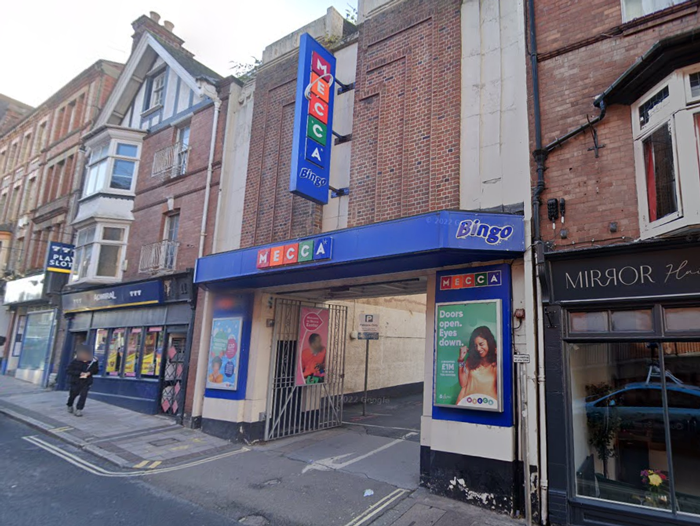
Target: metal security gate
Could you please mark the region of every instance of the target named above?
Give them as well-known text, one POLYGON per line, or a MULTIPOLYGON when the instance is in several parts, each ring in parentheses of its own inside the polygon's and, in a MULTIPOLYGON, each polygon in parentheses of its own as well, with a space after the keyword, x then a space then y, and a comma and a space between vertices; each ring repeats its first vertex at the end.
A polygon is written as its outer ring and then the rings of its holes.
POLYGON ((340 426, 342 422, 345 355, 345 343, 347 336, 347 306, 310 303, 292 300, 276 299, 268 398, 266 416, 265 441, 340 426), (299 347, 301 312, 304 307, 315 309, 328 309, 328 332, 323 377, 313 379, 316 383, 299 384, 300 353, 304 351, 305 342, 299 347))

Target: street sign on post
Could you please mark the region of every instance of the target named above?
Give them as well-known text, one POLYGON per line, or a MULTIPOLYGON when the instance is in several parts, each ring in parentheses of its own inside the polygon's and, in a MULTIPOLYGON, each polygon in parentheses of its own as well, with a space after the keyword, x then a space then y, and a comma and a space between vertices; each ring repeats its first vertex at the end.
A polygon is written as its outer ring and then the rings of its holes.
POLYGON ((361 313, 359 316, 359 324, 358 339, 366 341, 365 379, 364 384, 363 411, 363 416, 366 416, 366 406, 368 386, 368 372, 369 350, 369 340, 379 340, 379 314, 369 314, 361 313))

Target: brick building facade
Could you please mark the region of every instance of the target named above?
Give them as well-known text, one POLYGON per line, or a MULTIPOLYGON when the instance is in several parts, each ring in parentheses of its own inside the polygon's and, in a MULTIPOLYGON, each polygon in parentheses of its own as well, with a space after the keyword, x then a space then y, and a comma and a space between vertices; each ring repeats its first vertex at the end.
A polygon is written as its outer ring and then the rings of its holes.
MULTIPOLYGON (((356 312, 383 312, 386 341, 377 342, 371 374, 374 388, 400 394, 407 384, 423 393, 420 445, 411 456, 420 465, 421 483, 433 491, 516 515, 525 505, 520 465, 527 462, 537 474, 539 452, 533 446, 527 459, 516 446, 515 403, 510 352, 534 346, 532 317, 511 332, 511 308, 517 305, 533 310, 529 250, 528 164, 524 12, 522 2, 391 0, 360 1, 357 26, 349 23, 331 7, 325 16, 266 47, 254 79, 243 85, 235 102, 230 99, 214 254, 198 259, 194 280, 206 292, 196 308, 203 321, 198 352, 192 352, 185 417, 204 431, 234 440, 267 440, 339 425, 344 385, 362 385, 356 376, 364 361, 351 334, 357 330, 356 312), (433 396, 438 389, 456 389, 455 377, 435 376, 437 313, 442 304, 478 298, 497 298, 504 327, 495 328, 503 353, 499 396, 489 398, 492 412, 456 409, 457 392, 433 396), (293 171, 294 144, 315 148, 304 113, 303 95, 326 77, 298 86, 304 78, 304 33, 323 45, 334 61, 332 128, 322 146, 331 150, 327 184, 327 205, 290 193, 296 179, 309 173, 293 171), (315 381, 299 380, 297 359, 308 352, 299 322, 309 308, 322 319, 328 313, 327 367, 315 381), (483 294, 463 292, 461 274, 450 293, 454 271, 447 267, 490 269, 496 287, 483 294), (420 314, 410 321, 408 305, 420 305, 420 314), (484 241, 490 228, 504 237, 484 241)), ((457 366, 458 350, 448 353, 446 369, 457 366)), ((485 398, 464 396, 465 403, 488 404, 485 398)), ((518 437, 535 435, 535 422, 518 437)))
POLYGON ((5 304, 10 306, 12 314, 2 333, 8 335, 3 370, 38 383, 46 382, 57 351, 61 347, 64 335, 60 331, 47 340, 46 348, 28 349, 23 359, 22 334, 41 318, 54 317, 55 304, 49 301, 48 295, 59 292, 65 280, 55 273, 44 273, 48 245, 53 242, 71 244, 73 237, 72 220, 78 204, 84 166, 84 156, 80 149, 82 139, 89 132, 111 91, 122 68, 122 64, 101 60, 90 66, 7 131, 0 138, 0 176, 3 180, 0 195, 0 219, 7 234, 0 252, 0 266, 6 280, 5 304), (28 281, 39 279, 41 283, 34 296, 20 293, 28 288, 28 281), (30 310, 45 314, 29 314, 30 310))
POLYGON ((641 2, 610 0, 586 2, 539 1, 531 2, 528 23, 534 31, 530 49, 534 59, 530 73, 532 176, 541 227, 535 233, 544 304, 543 323, 546 381, 549 521, 553 524, 689 524, 698 521, 700 490, 691 473, 698 460, 691 415, 683 407, 697 406, 700 364, 697 267, 698 191, 697 100, 699 8, 697 1, 641 2), (661 486, 654 486, 648 476, 660 473, 661 486))

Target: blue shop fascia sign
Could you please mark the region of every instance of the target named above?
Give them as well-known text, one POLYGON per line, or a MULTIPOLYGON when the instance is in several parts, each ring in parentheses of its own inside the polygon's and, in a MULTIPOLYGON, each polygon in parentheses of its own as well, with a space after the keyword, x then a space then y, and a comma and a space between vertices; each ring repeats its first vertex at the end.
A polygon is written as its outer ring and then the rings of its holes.
MULTIPOLYGON (((390 261, 398 261, 395 271, 406 270, 409 260, 415 261, 415 268, 428 268, 475 261, 514 257, 525 251, 523 216, 519 215, 442 211, 331 232, 316 236, 211 255, 198 260, 195 275, 195 283, 201 284, 232 279, 249 280, 246 285, 257 286, 256 279, 264 275, 290 271, 302 271, 362 263, 364 275, 391 272, 394 266, 390 261), (373 261, 382 267, 375 272, 371 266, 373 261), (430 261, 425 260, 428 254, 432 255, 430 261)), ((482 286, 482 280, 488 278, 489 285, 494 286, 494 276, 478 276, 477 286, 482 286)), ((338 270, 338 277, 347 277, 347 273, 338 270)), ((461 280, 454 284, 461 288, 461 280)))
POLYGON ((63 295, 62 303, 64 313, 72 313, 114 308, 161 304, 164 300, 163 285, 161 281, 147 281, 144 282, 78 292, 63 295))

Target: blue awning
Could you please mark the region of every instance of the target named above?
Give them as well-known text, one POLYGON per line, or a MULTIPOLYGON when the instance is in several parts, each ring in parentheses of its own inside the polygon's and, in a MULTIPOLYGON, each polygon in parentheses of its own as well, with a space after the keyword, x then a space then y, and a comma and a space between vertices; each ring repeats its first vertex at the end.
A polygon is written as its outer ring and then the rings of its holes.
POLYGON ((197 260, 194 282, 212 290, 272 287, 291 284, 351 278, 449 266, 481 261, 518 258, 525 250, 524 221, 521 215, 451 211, 441 211, 396 220, 340 230, 309 237, 210 255, 197 260))

